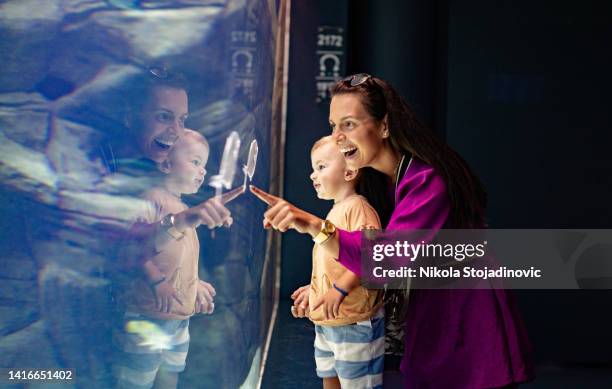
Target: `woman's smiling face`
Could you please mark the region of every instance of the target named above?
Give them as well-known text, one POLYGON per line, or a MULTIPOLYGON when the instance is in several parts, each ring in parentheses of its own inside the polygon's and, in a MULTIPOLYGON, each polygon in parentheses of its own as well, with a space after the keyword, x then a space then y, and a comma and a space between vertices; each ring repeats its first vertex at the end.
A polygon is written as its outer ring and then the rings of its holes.
POLYGON ((185 90, 171 87, 160 86, 153 89, 152 95, 147 103, 144 107, 143 111, 137 114, 140 120, 137 126, 136 143, 141 154, 150 159, 156 162, 160 162, 167 158, 170 149, 182 134, 184 130, 184 122, 188 113, 188 99, 185 90))
POLYGON ((378 121, 368 114, 357 94, 343 93, 334 96, 331 101, 329 120, 334 140, 345 159, 348 168, 354 170, 374 165, 384 145, 384 138, 388 136, 384 122, 378 121))

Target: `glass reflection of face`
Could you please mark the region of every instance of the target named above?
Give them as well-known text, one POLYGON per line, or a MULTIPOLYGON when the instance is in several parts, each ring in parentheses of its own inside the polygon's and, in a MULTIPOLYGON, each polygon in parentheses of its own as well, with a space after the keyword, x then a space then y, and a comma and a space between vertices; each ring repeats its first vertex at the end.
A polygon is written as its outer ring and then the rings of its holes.
POLYGON ((330 140, 314 150, 311 155, 311 160, 313 172, 310 176, 319 199, 332 200, 336 199, 342 190, 348 185, 352 185, 345 180, 345 176, 346 164, 342 155, 339 151, 337 146, 330 140))
POLYGON ((346 93, 334 96, 331 101, 329 121, 333 131, 333 137, 344 157, 348 168, 356 170, 364 167, 376 165, 381 151, 384 147, 383 139, 387 137, 385 123, 376 120, 367 112, 358 95, 346 93))
POLYGON ((182 134, 184 130, 184 122, 188 114, 188 98, 185 90, 173 87, 163 86, 158 86, 153 89, 150 97, 140 113, 136 113, 140 119, 135 140, 141 154, 145 157, 159 163, 166 159, 170 149, 182 134))
POLYGON ((196 193, 199 189, 203 182, 206 174, 205 166, 209 156, 209 146, 199 139, 190 135, 185 135, 177 140, 172 149, 167 160, 165 169, 161 169, 167 174, 166 184, 171 191, 178 194, 189 194, 196 193))

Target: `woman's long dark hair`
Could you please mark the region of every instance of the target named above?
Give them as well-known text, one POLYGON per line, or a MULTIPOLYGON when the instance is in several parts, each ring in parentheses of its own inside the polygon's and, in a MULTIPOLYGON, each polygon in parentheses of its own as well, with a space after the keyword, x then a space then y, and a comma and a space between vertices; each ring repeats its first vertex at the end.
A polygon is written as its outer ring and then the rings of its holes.
MULTIPOLYGON (((464 160, 432 131, 420 123, 412 109, 390 84, 383 80, 372 76, 358 86, 352 86, 346 81, 338 81, 332 89, 332 96, 343 94, 357 94, 368 113, 379 122, 387 116, 391 147, 403 155, 409 153, 432 166, 445 182, 450 204, 450 213, 446 226, 452 228, 476 228, 484 226, 484 215, 487 202, 487 194, 479 179, 475 176, 464 160)), ((380 189, 388 187, 388 178, 382 173, 370 168, 363 168, 358 191, 367 198, 379 213, 383 226, 388 223, 393 207, 385 190, 380 189)))

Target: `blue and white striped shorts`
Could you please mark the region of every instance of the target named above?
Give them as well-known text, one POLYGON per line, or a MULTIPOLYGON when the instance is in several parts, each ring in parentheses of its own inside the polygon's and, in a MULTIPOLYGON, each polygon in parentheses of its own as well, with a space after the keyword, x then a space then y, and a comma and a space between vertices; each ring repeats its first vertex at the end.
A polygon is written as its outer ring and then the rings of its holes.
POLYGON ((384 317, 379 314, 374 318, 349 325, 337 326, 323 326, 315 325, 316 336, 314 344, 317 375, 322 378, 338 376, 342 388, 382 388, 384 364, 384 330, 385 326, 384 317))
POLYGON ((115 351, 113 368, 118 388, 152 388, 159 368, 170 372, 180 373, 184 370, 190 341, 189 330, 189 320, 169 320, 155 319, 136 313, 126 312, 121 323, 121 328, 115 328, 113 335, 113 343, 115 351), (130 322, 132 327, 127 327, 130 322))

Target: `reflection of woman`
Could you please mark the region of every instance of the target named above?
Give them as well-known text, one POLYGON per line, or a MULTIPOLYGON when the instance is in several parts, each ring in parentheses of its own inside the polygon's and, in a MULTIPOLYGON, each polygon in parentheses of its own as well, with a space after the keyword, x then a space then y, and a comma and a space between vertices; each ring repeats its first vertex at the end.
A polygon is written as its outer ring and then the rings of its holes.
MULTIPOLYGON (((330 123, 335 141, 344 155, 349 168, 364 169, 364 183, 375 192, 384 193, 390 188, 387 203, 393 204, 390 215, 385 215, 384 202, 376 201, 387 230, 412 229, 483 228, 486 195, 478 180, 459 156, 417 121, 411 109, 390 85, 383 80, 359 73, 335 84, 330 110, 330 123), (378 187, 376 179, 385 178, 390 187, 378 187)), ((529 380, 533 375, 529 357, 530 348, 524 328, 510 296, 503 290, 412 290, 408 304, 406 320, 404 353, 401 364, 406 387, 463 388, 492 388, 510 386, 529 380)), ((322 245, 337 256, 340 263, 361 276, 360 232, 347 232, 331 227, 320 219, 264 192, 254 189, 254 193, 273 206, 264 214, 264 225, 284 230, 291 228, 315 236, 322 233, 331 237, 322 245)))
MULTIPOLYGON (((126 109, 124 123, 127 129, 124 136, 112 140, 102 149, 104 162, 111 172, 118 172, 133 176, 129 183, 142 179, 143 187, 127 188, 127 192, 149 191, 159 177, 157 165, 165 161, 171 148, 184 131, 185 121, 188 115, 187 83, 180 74, 170 72, 164 68, 151 68, 147 74, 142 74, 131 83, 126 95, 126 109)), ((153 240, 148 238, 163 230, 172 229, 181 232, 186 229, 194 228, 203 223, 210 229, 232 223, 230 212, 218 199, 211 199, 177 214, 168 216, 157 223, 136 225, 131 232, 134 238, 145 240, 148 244, 141 249, 152 252, 161 248, 152 246, 153 240)), ((143 252, 144 256, 151 254, 143 252)))
POLYGON ((157 163, 164 161, 167 157, 171 147, 184 132, 184 127, 188 114, 188 106, 187 83, 181 75, 176 73, 171 73, 162 68, 152 68, 146 75, 142 75, 138 80, 132 83, 126 99, 127 112, 125 114, 124 123, 128 129, 127 134, 131 139, 126 139, 118 153, 134 158, 139 156, 157 163))

